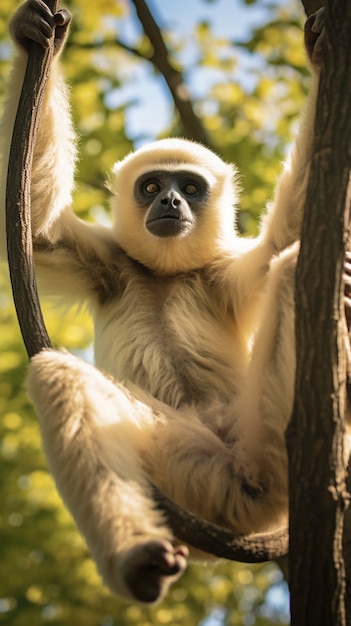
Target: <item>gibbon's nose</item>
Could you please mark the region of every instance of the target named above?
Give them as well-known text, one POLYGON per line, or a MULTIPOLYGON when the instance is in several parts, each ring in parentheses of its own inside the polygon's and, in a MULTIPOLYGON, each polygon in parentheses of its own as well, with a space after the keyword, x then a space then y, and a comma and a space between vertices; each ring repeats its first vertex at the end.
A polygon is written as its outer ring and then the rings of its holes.
POLYGON ((176 192, 172 191, 165 196, 161 199, 161 205, 166 208, 169 208, 176 209, 180 206, 181 200, 179 196, 176 192))

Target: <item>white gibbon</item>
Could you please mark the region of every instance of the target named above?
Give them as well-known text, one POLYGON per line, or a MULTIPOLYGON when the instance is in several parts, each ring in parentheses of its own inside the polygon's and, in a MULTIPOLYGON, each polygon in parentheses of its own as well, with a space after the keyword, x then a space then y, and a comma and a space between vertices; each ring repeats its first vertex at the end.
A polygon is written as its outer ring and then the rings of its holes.
POLYGON ((176 542, 152 499, 149 479, 178 504, 206 520, 241 533, 260 532, 287 521, 287 462, 284 433, 292 409, 295 362, 294 345, 294 275, 310 159, 324 17, 323 10, 308 20, 305 39, 313 75, 309 103, 295 145, 276 186, 274 197, 262 218, 259 235, 253 239, 239 237, 234 224, 238 194, 235 168, 201 145, 182 139, 165 139, 146 146, 114 165, 111 181, 114 228, 87 223, 77 218, 71 209, 76 148, 67 95, 58 60, 71 16, 65 9, 53 16, 42 0, 26 0, 11 20, 10 30, 17 47, 2 123, 2 189, 5 183, 10 137, 27 59, 28 40, 34 40, 47 47, 49 37, 55 32, 55 55, 45 99, 33 163, 31 195, 33 241, 40 291, 88 302, 94 320, 96 366, 111 376, 63 351, 45 350, 32 359, 29 370, 29 392, 38 411, 48 462, 60 492, 87 543, 105 583, 115 592, 146 603, 159 599, 185 567, 188 550, 176 542))

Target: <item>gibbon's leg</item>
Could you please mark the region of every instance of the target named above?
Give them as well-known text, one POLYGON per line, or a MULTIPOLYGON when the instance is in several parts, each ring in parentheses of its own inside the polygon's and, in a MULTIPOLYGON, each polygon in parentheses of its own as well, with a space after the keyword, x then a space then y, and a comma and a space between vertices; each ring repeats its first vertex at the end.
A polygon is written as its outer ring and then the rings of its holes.
MULTIPOLYGON (((296 264, 300 245, 297 243, 282 252, 271 264, 266 291, 263 299, 258 331, 253 343, 251 360, 247 374, 246 383, 238 400, 237 409, 243 417, 242 425, 250 458, 258 460, 254 474, 258 474, 262 477, 267 473, 266 485, 271 484, 272 496, 275 488, 286 498, 287 476, 285 445, 285 431, 289 421, 293 405, 296 357, 295 352, 295 282, 296 264)), ((253 460, 252 467, 256 464, 253 460)))
POLYGON ((143 422, 153 422, 152 411, 145 405, 133 399, 125 387, 116 385, 96 369, 73 356, 62 352, 48 350, 42 352, 33 358, 30 365, 28 382, 30 395, 38 411, 44 447, 49 465, 60 492, 86 541, 105 583, 115 592, 142 602, 152 602, 162 598, 169 586, 185 569, 188 551, 184 546, 172 547, 172 535, 148 493, 148 487, 136 452, 138 439, 142 436, 143 422))
POLYGON ((297 246, 282 253, 272 264, 260 328, 253 348, 252 359, 245 384, 240 397, 229 406, 215 405, 207 409, 201 408, 192 420, 185 410, 175 421, 173 418, 159 424, 152 434, 152 446, 148 443, 143 446, 142 454, 146 469, 155 483, 179 504, 203 518, 241 532, 261 531, 284 520, 287 513, 287 468, 284 433, 292 409, 295 362, 294 345, 294 287, 297 246))

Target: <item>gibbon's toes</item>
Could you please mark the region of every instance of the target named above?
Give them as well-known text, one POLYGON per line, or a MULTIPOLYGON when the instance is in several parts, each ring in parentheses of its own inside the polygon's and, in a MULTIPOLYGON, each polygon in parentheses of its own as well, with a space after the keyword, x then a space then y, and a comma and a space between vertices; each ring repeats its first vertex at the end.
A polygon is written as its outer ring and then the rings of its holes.
POLYGON ((325 9, 322 8, 308 18, 305 24, 305 31, 304 33, 306 49, 311 62, 318 67, 321 62, 321 54, 325 36, 325 31, 324 27, 325 21, 325 9))
POLYGON ((152 540, 133 549, 133 553, 125 566, 124 580, 134 598, 140 602, 149 603, 155 602, 163 596, 172 582, 173 582, 182 574, 186 567, 188 553, 188 549, 184 546, 180 546, 174 547, 169 541, 152 540))

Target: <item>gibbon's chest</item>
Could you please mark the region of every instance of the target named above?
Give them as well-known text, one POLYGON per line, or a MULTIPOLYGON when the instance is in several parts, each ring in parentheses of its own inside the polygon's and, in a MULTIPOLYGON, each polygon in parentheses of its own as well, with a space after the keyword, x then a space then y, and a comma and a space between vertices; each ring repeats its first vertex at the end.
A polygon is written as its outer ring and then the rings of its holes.
POLYGON ((236 393, 244 372, 248 357, 247 346, 240 338, 233 314, 223 310, 216 294, 212 293, 198 272, 190 275, 168 278, 140 275, 135 275, 127 282, 120 296, 100 307, 95 317, 95 357, 97 366, 106 370, 119 380, 131 381, 161 400, 175 407, 189 403, 205 403, 211 400, 229 401, 236 393))

